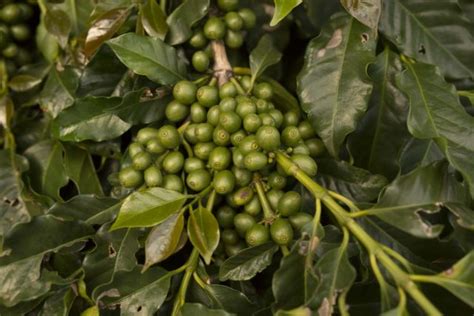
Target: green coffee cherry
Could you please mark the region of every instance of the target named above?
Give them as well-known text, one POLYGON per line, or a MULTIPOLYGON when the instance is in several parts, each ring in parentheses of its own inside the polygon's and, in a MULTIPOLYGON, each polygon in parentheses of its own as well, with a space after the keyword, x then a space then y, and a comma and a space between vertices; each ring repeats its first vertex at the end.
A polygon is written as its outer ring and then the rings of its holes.
POLYGON ((205 163, 201 159, 194 157, 187 157, 184 163, 184 171, 189 174, 190 173, 197 170, 204 169, 205 169, 205 163))
POLYGON ((163 177, 161 172, 158 167, 151 165, 153 166, 148 167, 144 172, 144 177, 145 183, 147 187, 156 187, 160 186, 163 182, 163 177))
POLYGON ((267 156, 261 152, 254 151, 247 154, 244 159, 244 164, 245 168, 251 171, 257 171, 261 170, 267 166, 268 160, 267 156))
POLYGON ((229 12, 225 15, 224 19, 226 24, 228 28, 229 29, 233 31, 240 31, 242 28, 244 24, 244 22, 241 16, 236 12, 229 12))
POLYGON ((272 172, 268 177, 268 178, 267 182, 270 187, 277 190, 281 190, 284 189, 287 183, 287 178, 281 175, 277 172, 272 172))
POLYGON ((234 175, 231 171, 227 170, 223 170, 217 173, 216 173, 213 180, 213 184, 214 188, 218 194, 222 194, 222 195, 230 193, 234 190, 236 180, 234 175))
POLYGON ((154 128, 148 127, 146 127, 139 130, 136 136, 136 140, 141 144, 145 145, 150 139, 153 139, 158 137, 158 130, 154 128))
POLYGON ((216 214, 216 218, 218 222, 220 227, 225 228, 232 228, 234 225, 234 217, 236 216, 236 212, 231 207, 227 206, 222 206, 217 210, 216 214))
POLYGON ((238 104, 236 108, 236 112, 241 118, 245 118, 247 115, 251 114, 255 114, 257 113, 257 109, 256 106, 253 101, 249 100, 245 100, 245 101, 238 102, 238 104))
POLYGON ((220 124, 224 129, 230 133, 233 133, 238 131, 241 127, 242 121, 240 117, 234 112, 221 112, 219 118, 220 124))
POLYGON ((206 22, 203 30, 206 37, 211 40, 218 40, 222 39, 225 35, 226 31, 226 26, 225 24, 220 18, 216 17, 210 17, 206 22))
POLYGON ((135 170, 144 170, 148 168, 153 162, 152 156, 147 152, 141 152, 132 157, 132 165, 135 170))
POLYGON ((254 217, 246 213, 238 213, 233 219, 233 223, 238 234, 242 237, 246 236, 246 232, 257 223, 254 217))
POLYGON ((211 177, 210 173, 206 170, 204 169, 200 169, 202 170, 197 170, 192 172, 187 176, 186 181, 187 186, 193 190, 194 191, 199 192, 203 190, 209 186, 211 181, 211 177))
POLYGON ((224 97, 226 98, 222 98, 219 104, 219 108, 221 112, 232 112, 235 110, 237 103, 234 98, 228 97, 224 97))
POLYGON ((316 176, 317 172, 317 165, 315 161, 309 156, 307 155, 296 154, 291 156, 291 160, 301 169, 309 176, 313 177, 316 176))
POLYGON ((234 193, 233 197, 234 203, 238 206, 242 206, 250 202, 254 195, 253 191, 250 187, 246 186, 239 189, 234 193))
POLYGON ((253 113, 246 115, 243 120, 243 126, 245 130, 246 131, 250 133, 255 133, 262 125, 262 121, 258 115, 256 114, 251 114, 253 113))
POLYGON ((239 0, 218 0, 217 3, 218 8, 224 11, 233 11, 237 9, 239 4, 239 0))
POLYGON ((234 245, 225 245, 225 253, 230 257, 237 255, 239 253, 246 248, 246 244, 242 241, 234 245))
POLYGON ((198 89, 197 92, 196 96, 199 103, 205 107, 210 107, 219 103, 219 93, 217 88, 213 86, 203 86, 198 89))
POLYGON ((210 59, 208 55, 208 54, 203 51, 198 51, 193 54, 192 59, 192 64, 195 70, 199 72, 205 72, 209 67, 210 63, 210 59))
POLYGON ((273 94, 273 89, 271 85, 269 83, 265 82, 261 82, 256 85, 255 86, 253 90, 253 94, 258 98, 266 100, 270 100, 272 98, 273 94))
POLYGON ((171 149, 178 147, 180 143, 180 136, 177 130, 174 126, 169 125, 165 125, 159 129, 158 132, 158 139, 162 145, 166 148, 171 149))
POLYGON ((27 20, 32 17, 33 13, 32 7, 28 4, 24 3, 18 3, 20 4, 16 4, 20 10, 22 20, 27 20))
POLYGON ((302 212, 299 212, 289 217, 289 220, 294 229, 298 231, 308 223, 312 221, 313 219, 314 218, 310 215, 306 213, 302 212))
POLYGON ((6 58, 13 58, 17 55, 18 51, 18 46, 14 43, 10 42, 2 51, 3 56, 6 58))
POLYGON ((306 120, 304 121, 303 121, 298 125, 298 129, 301 137, 303 140, 307 140, 316 136, 316 134, 310 122, 306 120))
POLYGON ((284 114, 283 126, 297 126, 299 122, 299 116, 297 112, 293 111, 290 111, 284 114))
POLYGON ((233 146, 238 147, 243 140, 247 135, 243 130, 240 130, 232 134, 231 135, 231 142, 233 146))
POLYGON ((273 189, 269 191, 266 194, 267 199, 273 210, 277 210, 278 204, 284 193, 280 190, 277 190, 273 189))
POLYGON ((228 98, 234 98, 237 94, 238 93, 236 88, 234 84, 230 81, 225 83, 219 88, 219 95, 221 99, 228 98))
POLYGON ((140 143, 133 142, 129 145, 128 149, 128 153, 129 157, 133 158, 136 154, 143 152, 144 152, 144 148, 142 147, 140 143))
POLYGON ((122 169, 119 174, 119 180, 121 185, 126 188, 135 188, 139 186, 143 183, 143 173, 131 167, 127 167, 127 168, 122 169))
POLYGON ((284 245, 288 245, 293 239, 294 234, 293 229, 290 223, 286 220, 279 218, 277 218, 272 224, 270 228, 270 234, 272 239, 276 244, 284 246, 284 245))
POLYGON ((259 98, 255 100, 255 104, 257 109, 258 114, 267 113, 270 109, 269 101, 268 103, 266 100, 259 98))
POLYGON ((294 126, 288 126, 282 131, 281 138, 283 144, 289 147, 293 147, 297 145, 301 140, 301 137, 298 128, 294 126))
POLYGON ((209 156, 208 163, 209 167, 214 170, 218 171, 226 169, 230 164, 231 162, 231 154, 230 150, 226 147, 215 147, 211 152, 209 156))
POLYGON ((245 235, 245 239, 247 244, 252 247, 260 245, 265 243, 269 241, 270 239, 270 235, 268 227, 265 226, 261 224, 255 224, 249 229, 248 229, 245 235))
POLYGON ((208 142, 212 140, 214 127, 211 124, 207 123, 201 123, 196 126, 195 133, 196 137, 199 142, 208 142))
POLYGON ((204 48, 207 44, 208 43, 207 39, 204 34, 202 30, 197 30, 190 39, 189 42, 192 47, 196 49, 200 49, 204 48))
POLYGON ((21 14, 21 10, 19 6, 15 4, 6 4, 0 12, 0 18, 7 23, 11 24, 15 22, 20 18, 21 14))
POLYGON ((280 215, 287 217, 295 214, 300 211, 302 203, 302 199, 300 194, 296 192, 292 191, 291 191, 284 193, 284 194, 280 199, 278 203, 277 209, 280 215))
POLYGON ((208 142, 204 143, 197 143, 194 147, 194 153, 196 157, 202 160, 206 160, 207 161, 212 150, 216 147, 214 143, 212 142, 208 142))
POLYGON ((225 229, 221 231, 221 238, 223 242, 227 245, 235 245, 239 243, 240 239, 238 234, 235 230, 231 229, 225 229))
POLYGON ((252 81, 250 76, 244 76, 240 79, 240 83, 242 87, 245 91, 249 91, 251 87, 252 81))
POLYGON ((195 123, 202 123, 206 121, 206 118, 207 114, 206 110, 203 106, 196 102, 191 105, 190 112, 190 117, 192 122, 195 123))
POLYGON ((232 152, 232 155, 233 163, 236 167, 243 168, 245 167, 244 164, 245 155, 237 148, 234 148, 232 152))
POLYGON ((310 151, 308 147, 304 144, 306 143, 300 143, 294 147, 293 148, 292 154, 297 154, 310 155, 310 151))
POLYGON ((178 175, 172 174, 170 174, 165 176, 164 175, 163 180, 162 187, 169 190, 179 192, 183 193, 184 189, 184 185, 181 179, 178 175))
POLYGON ((215 105, 217 106, 212 106, 209 110, 207 114, 207 122, 213 125, 213 126, 217 126, 219 123, 220 111, 221 113, 219 106, 215 105))
POLYGON ((246 186, 250 184, 252 180, 253 175, 252 174, 249 170, 241 168, 236 167, 238 166, 233 166, 235 167, 232 167, 232 171, 236 179, 236 183, 240 186, 246 186))
POLYGON ((283 113, 282 115, 281 111, 274 109, 270 109, 268 112, 268 113, 273 119, 277 128, 279 128, 282 126, 284 117, 283 118, 283 113))
POLYGON ((263 113, 259 114, 259 118, 260 117, 262 121, 262 125, 275 127, 276 125, 276 124, 273 118, 270 114, 266 113, 263 113))
POLYGON ((255 217, 261 213, 261 205, 258 196, 254 195, 254 196, 251 201, 244 206, 244 210, 246 213, 255 217))
POLYGON ((270 126, 263 126, 258 129, 256 136, 257 141, 260 147, 267 151, 274 151, 280 148, 281 145, 280 140, 280 134, 277 128, 270 126))
POLYGON ((198 141, 196 135, 197 124, 191 124, 187 126, 184 132, 184 136, 187 141, 192 144, 196 144, 198 141))
POLYGON ((195 101, 196 97, 197 88, 195 84, 194 83, 189 81, 184 80, 177 82, 173 88, 173 97, 179 102, 185 105, 189 105, 193 103, 195 101))
POLYGON ((165 110, 165 115, 167 119, 173 122, 178 122, 183 120, 188 116, 189 112, 189 108, 188 106, 183 104, 176 100, 172 100, 167 106, 165 110))
POLYGON ((221 146, 227 146, 230 142, 230 135, 226 130, 219 126, 215 128, 213 134, 213 141, 216 145, 221 146))
POLYGON ((250 9, 246 8, 243 8, 238 11, 238 12, 244 22, 244 28, 248 30, 253 28, 256 24, 256 17, 254 12, 250 9))
POLYGON ((321 139, 316 138, 313 138, 306 140, 305 143, 309 150, 312 157, 318 157, 322 155, 325 151, 326 149, 324 144, 321 139))
POLYGON ((260 146, 259 146, 255 135, 249 135, 244 138, 239 145, 239 147, 238 147, 242 154, 245 155, 251 152, 260 150, 261 149, 260 146))
POLYGON ((239 48, 243 45, 244 39, 242 34, 240 31, 236 31, 228 30, 227 31, 225 35, 225 44, 230 48, 235 49, 239 48))
POLYGON ((14 25, 10 28, 10 32, 13 38, 17 41, 22 42, 28 40, 30 37, 31 36, 30 31, 27 25, 21 24, 17 24, 19 25, 14 25))
POLYGON ((170 174, 175 174, 179 172, 183 169, 184 165, 184 156, 181 152, 177 151, 176 151, 169 153, 164 159, 162 163, 162 167, 164 171, 170 174))

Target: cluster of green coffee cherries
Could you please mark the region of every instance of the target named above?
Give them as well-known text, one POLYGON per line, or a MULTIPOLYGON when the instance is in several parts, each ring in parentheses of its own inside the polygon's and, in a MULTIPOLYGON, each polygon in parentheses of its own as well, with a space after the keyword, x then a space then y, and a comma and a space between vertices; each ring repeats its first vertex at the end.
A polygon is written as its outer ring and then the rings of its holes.
POLYGON ((29 51, 23 46, 27 46, 31 37, 31 33, 28 21, 33 15, 33 10, 30 4, 24 3, 19 3, 19 1, 15 1, 14 3, 8 3, 0 7, 0 59, 4 59, 9 73, 13 73, 16 68, 24 65, 30 63, 32 57, 29 51))
POLYGON ((302 198, 298 192, 285 190, 292 182, 275 161, 277 152, 283 152, 306 173, 311 176, 316 175, 317 166, 313 158, 321 155, 326 150, 308 121, 302 119, 298 112, 283 113, 272 104, 273 88, 268 82, 259 82, 252 90, 250 76, 237 77, 217 88, 215 79, 200 87, 189 81, 178 82, 173 89, 173 100, 166 106, 165 113, 169 123, 158 128, 145 127, 138 131, 134 140, 128 147, 127 162, 118 175, 121 185, 127 188, 156 187, 192 194, 214 189, 219 197, 216 204, 216 217, 222 230, 222 246, 229 257, 247 246, 256 246, 271 240, 280 245, 288 245, 304 224, 312 220, 311 215, 301 211, 302 198))
POLYGON ((194 35, 190 38, 189 43, 192 48, 198 50, 193 53, 191 61, 194 69, 200 72, 205 72, 209 67, 212 54, 209 42, 215 40, 223 40, 226 46, 231 49, 239 49, 244 43, 245 32, 253 28, 256 23, 256 17, 253 11, 248 8, 239 8, 239 0, 217 0, 217 6, 223 14, 221 16, 215 15, 208 18, 203 25, 198 26, 194 31, 194 35))

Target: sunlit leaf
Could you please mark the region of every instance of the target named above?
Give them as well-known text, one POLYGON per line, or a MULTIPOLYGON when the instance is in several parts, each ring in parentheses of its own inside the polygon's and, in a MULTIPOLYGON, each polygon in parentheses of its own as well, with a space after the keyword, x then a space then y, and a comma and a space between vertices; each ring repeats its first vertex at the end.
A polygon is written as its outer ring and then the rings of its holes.
POLYGON ((220 234, 219 226, 217 220, 208 208, 199 207, 199 208, 191 213, 188 221, 187 230, 190 241, 196 247, 206 263, 206 264, 210 264, 212 255, 214 251, 217 247, 219 242, 220 234))
POLYGON ((289 14, 290 14, 292 10, 303 2, 302 0, 274 0, 275 6, 275 11, 272 18, 271 23, 270 21, 270 26, 275 26, 289 14))

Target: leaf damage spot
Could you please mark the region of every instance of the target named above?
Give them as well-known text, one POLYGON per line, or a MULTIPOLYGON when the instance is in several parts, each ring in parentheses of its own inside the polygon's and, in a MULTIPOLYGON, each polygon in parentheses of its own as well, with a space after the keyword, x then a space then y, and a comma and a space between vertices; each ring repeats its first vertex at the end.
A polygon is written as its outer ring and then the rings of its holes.
POLYGON ((316 58, 323 58, 326 53, 327 49, 330 49, 338 47, 342 42, 342 29, 339 28, 335 30, 331 38, 328 42, 325 48, 323 48, 317 51, 316 56, 316 58))
POLYGON ((449 276, 453 274, 454 272, 454 267, 453 269, 452 267, 448 269, 443 272, 444 275, 449 276))
POLYGON ((361 34, 361 42, 365 44, 366 43, 368 42, 370 38, 369 34, 364 32, 364 33, 361 34))
POLYGON ((114 258, 116 256, 116 252, 113 246, 111 245, 109 245, 108 249, 109 253, 109 257, 112 258, 114 258))
POLYGON ((423 54, 421 55, 425 55, 426 54, 426 50, 424 45, 422 44, 420 44, 420 46, 418 50, 418 53, 423 54))

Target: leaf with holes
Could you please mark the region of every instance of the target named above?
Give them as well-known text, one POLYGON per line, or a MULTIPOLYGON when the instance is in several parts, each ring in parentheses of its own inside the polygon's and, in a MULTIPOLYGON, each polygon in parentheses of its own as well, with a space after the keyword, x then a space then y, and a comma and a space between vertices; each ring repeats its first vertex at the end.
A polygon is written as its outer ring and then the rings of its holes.
POLYGON ((474 41, 471 23, 462 12, 457 1, 449 1, 423 0, 414 2, 409 0, 384 1, 380 25, 381 32, 397 46, 404 54, 422 61, 438 65, 445 76, 454 79, 473 78, 474 72, 474 60, 471 55, 474 41))
POLYGON ((373 29, 377 29, 381 13, 381 9, 382 5, 381 0, 363 0, 359 1, 347 0, 341 0, 340 2, 349 14, 365 25, 373 29))
POLYGON ((354 131, 358 122, 366 110, 372 87, 366 72, 367 65, 372 62, 375 55, 376 33, 353 18, 346 16, 338 16, 323 30, 321 35, 311 41, 306 51, 304 65, 298 77, 298 94, 302 103, 303 110, 308 113, 310 121, 325 144, 330 154, 337 158, 342 144, 348 134, 354 131))

